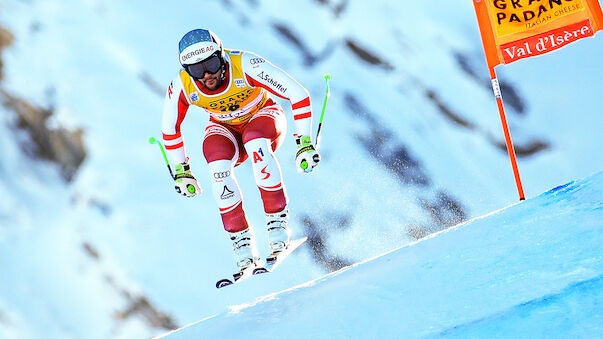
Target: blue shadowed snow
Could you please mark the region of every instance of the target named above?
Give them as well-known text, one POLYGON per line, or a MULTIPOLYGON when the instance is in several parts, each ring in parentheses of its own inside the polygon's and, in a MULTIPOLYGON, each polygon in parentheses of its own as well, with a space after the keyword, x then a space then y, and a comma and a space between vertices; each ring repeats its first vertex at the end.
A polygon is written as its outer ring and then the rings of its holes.
MULTIPOLYGON (((284 333, 296 338, 439 337, 464 338, 577 338, 594 338, 603 336, 603 171, 589 178, 558 187, 533 198, 436 234, 426 239, 288 290, 261 298, 249 304, 231 307, 230 311, 197 323, 171 334, 168 338, 202 338, 225 337, 232 334, 232 324, 237 324, 237 330, 251 338, 271 337, 284 333)), ((239 286, 254 282, 252 278, 239 286)), ((278 270, 272 278, 278 279, 278 270)))
POLYGON ((441 333, 441 337, 454 338, 472 338, 483 337, 486 333, 490 338, 498 336, 518 338, 522 337, 541 338, 555 338, 559 337, 572 338, 596 338, 602 336, 603 312, 603 275, 599 277, 569 286, 559 293, 545 296, 539 299, 521 304, 507 311, 452 328, 441 333))

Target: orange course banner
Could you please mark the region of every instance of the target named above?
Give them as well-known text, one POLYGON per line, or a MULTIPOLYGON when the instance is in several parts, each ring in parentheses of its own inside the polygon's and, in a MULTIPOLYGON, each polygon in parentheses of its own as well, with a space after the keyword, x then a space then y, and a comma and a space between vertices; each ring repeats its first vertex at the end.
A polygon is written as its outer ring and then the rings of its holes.
POLYGON ((500 64, 507 64, 522 59, 547 53, 556 50, 582 38, 593 36, 597 31, 603 29, 603 14, 599 0, 473 0, 487 61, 490 68, 500 64))

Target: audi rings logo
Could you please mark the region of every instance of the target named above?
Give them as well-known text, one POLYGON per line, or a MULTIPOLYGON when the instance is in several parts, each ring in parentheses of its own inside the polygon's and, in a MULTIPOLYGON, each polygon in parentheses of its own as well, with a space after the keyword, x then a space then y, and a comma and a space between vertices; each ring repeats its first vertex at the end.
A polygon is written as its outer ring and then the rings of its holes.
POLYGON ((264 63, 265 61, 265 59, 261 58, 254 58, 250 59, 250 65, 255 65, 260 63, 264 63))
POLYGON ((229 176, 230 176, 230 171, 224 171, 222 172, 217 172, 213 174, 213 175, 215 179, 223 179, 229 176))

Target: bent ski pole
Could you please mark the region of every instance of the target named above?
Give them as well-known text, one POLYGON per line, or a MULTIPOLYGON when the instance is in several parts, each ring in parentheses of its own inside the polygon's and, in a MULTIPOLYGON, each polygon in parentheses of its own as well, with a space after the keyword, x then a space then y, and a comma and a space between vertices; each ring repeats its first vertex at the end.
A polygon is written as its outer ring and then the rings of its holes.
POLYGON ((323 76, 326 82, 326 92, 322 110, 322 112, 317 131, 316 142, 316 146, 317 150, 319 148, 320 138, 321 127, 322 127, 324 117, 328 100, 330 96, 329 80, 331 79, 331 75, 327 73, 323 76))
POLYGON ((173 173, 166 155, 163 147, 160 141, 156 140, 154 137, 150 137, 148 141, 149 141, 150 144, 154 144, 154 143, 158 144, 159 147, 162 153, 166 164, 171 176, 174 181, 175 179, 173 173))

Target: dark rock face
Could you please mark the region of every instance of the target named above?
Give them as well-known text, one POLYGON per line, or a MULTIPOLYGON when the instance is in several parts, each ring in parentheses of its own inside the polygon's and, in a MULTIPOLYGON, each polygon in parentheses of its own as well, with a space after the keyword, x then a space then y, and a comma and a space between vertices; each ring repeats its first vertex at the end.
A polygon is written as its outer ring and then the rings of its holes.
POLYGON ((336 253, 332 252, 328 245, 328 234, 349 227, 351 222, 351 216, 334 214, 320 218, 312 217, 309 215, 301 215, 301 223, 304 227, 305 233, 308 237, 307 244, 310 248, 310 252, 315 262, 323 267, 326 271, 331 272, 353 264, 354 262, 343 257, 336 253))
MULTIPOLYGON (((85 159, 87 154, 83 141, 83 130, 79 129, 72 131, 61 127, 53 128, 48 127, 47 121, 53 114, 53 110, 37 107, 3 89, 0 82, 0 103, 7 111, 15 114, 15 130, 27 131, 28 136, 27 140, 20 140, 22 148, 27 155, 36 158, 51 161, 59 165, 62 176, 66 181, 70 182, 85 159)), ((12 43, 13 37, 11 33, 0 26, 0 52, 12 43)), ((2 78, 2 61, 0 57, 0 81, 2 78)))
POLYGON ((21 141, 21 146, 26 154, 32 157, 51 161, 59 165, 63 177, 68 183, 72 180, 78 169, 85 159, 87 154, 83 141, 83 130, 79 129, 72 131, 61 127, 55 128, 49 128, 46 123, 52 114, 51 110, 35 107, 24 100, 8 93, 0 88, 0 100, 3 106, 9 111, 14 112, 17 118, 15 128, 26 131, 29 135, 29 140, 21 141))
MULTIPOLYGON (((411 225, 406 227, 410 236, 414 238, 419 238, 434 232, 454 225, 465 220, 468 214, 460 202, 443 190, 435 187, 427 172, 421 164, 420 157, 411 150, 409 146, 395 136, 396 134, 387 126, 379 121, 369 109, 361 104, 352 93, 345 93, 345 100, 349 113, 353 118, 363 120, 367 127, 367 132, 356 132, 356 138, 371 157, 391 172, 401 185, 410 188, 421 189, 417 193, 417 202, 430 218, 431 222, 426 225, 411 225)), ((461 121, 464 125, 471 126, 470 122, 461 121)))
MULTIPOLYGON (((13 34, 8 31, 2 27, 0 25, 0 52, 1 53, 3 49, 11 44, 14 39, 13 34)), ((0 79, 1 81, 3 77, 2 68, 3 70, 3 62, 0 53, 0 79)))
POLYGON ((372 65, 376 66, 381 67, 386 70, 390 71, 395 68, 386 61, 382 59, 378 56, 374 54, 366 48, 365 48, 355 41, 349 39, 345 41, 345 43, 347 48, 356 56, 360 59, 372 65))

